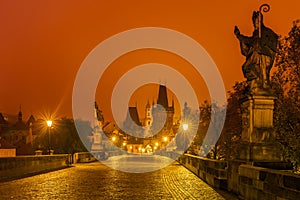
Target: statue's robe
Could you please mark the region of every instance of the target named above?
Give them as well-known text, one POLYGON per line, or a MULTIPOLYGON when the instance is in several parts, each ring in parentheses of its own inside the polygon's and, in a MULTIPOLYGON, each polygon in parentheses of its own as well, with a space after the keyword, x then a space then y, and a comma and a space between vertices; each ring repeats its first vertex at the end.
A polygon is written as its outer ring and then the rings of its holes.
POLYGON ((261 39, 259 36, 258 30, 254 31, 252 36, 248 37, 243 35, 239 35, 238 38, 240 42, 241 53, 246 57, 246 61, 242 67, 243 73, 245 77, 249 81, 256 80, 257 82, 256 84, 264 88, 269 84, 269 77, 270 71, 274 61, 278 40, 278 35, 270 29, 262 25, 261 28, 261 39))

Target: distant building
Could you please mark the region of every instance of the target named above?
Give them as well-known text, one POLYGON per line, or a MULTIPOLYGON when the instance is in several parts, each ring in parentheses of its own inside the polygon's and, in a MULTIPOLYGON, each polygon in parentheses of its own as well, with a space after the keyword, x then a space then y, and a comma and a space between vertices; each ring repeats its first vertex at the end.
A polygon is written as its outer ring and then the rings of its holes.
POLYGON ((145 107, 145 116, 142 118, 139 117, 137 106, 128 108, 127 115, 122 128, 127 134, 132 135, 128 137, 127 146, 127 150, 130 152, 134 152, 136 153, 140 151, 151 152, 155 150, 154 148, 161 148, 174 138, 177 130, 176 128, 176 124, 174 124, 174 115, 175 111, 173 99, 170 107, 167 94, 167 88, 163 85, 159 85, 158 96, 156 104, 149 105, 149 99, 145 107))
POLYGON ((6 119, 4 117, 2 113, 0 113, 0 136, 1 134, 1 133, 7 130, 8 128, 8 123, 6 119))
POLYGON ((3 138, 1 136, 0 138, 0 157, 15 157, 16 155, 16 148, 11 144, 3 138))
MULTIPOLYGON (((26 122, 23 121, 23 114, 20 107, 20 110, 17 116, 17 120, 15 122, 7 121, 7 127, 2 131, 0 136, 4 139, 9 143, 13 145, 16 149, 16 154, 19 155, 26 155, 33 154, 33 149, 32 149, 35 136, 34 129, 35 124, 36 120, 32 114, 26 122)), ((0 123, 2 122, 1 118, 1 114, 0 117, 0 123)))
POLYGON ((175 109, 174 106, 174 100, 172 100, 172 104, 170 107, 167 95, 167 91, 166 86, 160 85, 159 88, 158 98, 157 101, 157 105, 162 105, 160 106, 153 106, 152 111, 152 115, 154 119, 157 119, 157 122, 158 124, 164 122, 164 113, 166 114, 166 118, 163 128, 160 132, 166 136, 174 137, 173 132, 173 126, 175 109))
POLYGON ((129 107, 128 110, 126 118, 124 123, 123 124, 122 130, 126 133, 132 136, 138 137, 139 138, 143 138, 144 136, 144 129, 140 126, 142 126, 142 124, 139 117, 137 107, 129 107))
POLYGON ((144 126, 146 127, 151 125, 152 121, 152 111, 151 106, 149 102, 149 100, 148 100, 145 110, 145 118, 143 120, 143 126, 144 126))

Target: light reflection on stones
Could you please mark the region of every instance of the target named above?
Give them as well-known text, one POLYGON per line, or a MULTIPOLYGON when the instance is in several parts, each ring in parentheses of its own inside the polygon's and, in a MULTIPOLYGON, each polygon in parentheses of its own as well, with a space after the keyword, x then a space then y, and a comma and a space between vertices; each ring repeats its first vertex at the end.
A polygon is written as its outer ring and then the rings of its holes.
POLYGON ((128 173, 115 170, 108 167, 98 162, 86 164, 77 164, 73 167, 61 170, 7 182, 0 183, 0 199, 224 199, 221 195, 182 166, 175 162, 171 165, 167 167, 157 171, 145 173, 128 173))

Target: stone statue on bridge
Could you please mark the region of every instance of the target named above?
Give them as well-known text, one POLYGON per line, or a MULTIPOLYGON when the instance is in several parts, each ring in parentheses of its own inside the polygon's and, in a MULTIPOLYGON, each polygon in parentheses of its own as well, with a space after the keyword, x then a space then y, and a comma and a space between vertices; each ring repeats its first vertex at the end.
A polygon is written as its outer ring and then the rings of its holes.
POLYGON ((245 92, 247 95, 240 99, 241 106, 242 122, 241 144, 239 150, 239 154, 238 159, 250 162, 254 165, 273 168, 277 165, 284 169, 289 168, 289 164, 284 162, 283 163, 282 146, 277 142, 276 132, 274 131, 273 120, 274 101, 276 98, 272 91, 269 78, 271 69, 274 61, 278 43, 278 35, 270 29, 264 26, 263 21, 262 11, 267 12, 271 8, 266 3, 260 6, 259 11, 254 11, 252 17, 254 28, 253 35, 249 37, 242 35, 236 26, 234 32, 240 42, 241 52, 246 58, 246 60, 242 67, 243 73, 247 80, 248 86, 245 92))
POLYGON ((274 61, 278 42, 278 35, 273 31, 271 29, 264 26, 263 21, 262 8, 264 8, 263 11, 265 12, 269 11, 269 7, 266 3, 260 7, 259 11, 254 11, 253 14, 252 19, 254 27, 253 35, 250 37, 242 35, 239 30, 237 26, 235 26, 234 33, 238 39, 240 43, 241 52, 246 58, 246 60, 242 67, 243 72, 244 76, 247 80, 248 86, 248 92, 251 94, 271 94, 270 86, 270 82, 269 78, 271 69, 274 61))

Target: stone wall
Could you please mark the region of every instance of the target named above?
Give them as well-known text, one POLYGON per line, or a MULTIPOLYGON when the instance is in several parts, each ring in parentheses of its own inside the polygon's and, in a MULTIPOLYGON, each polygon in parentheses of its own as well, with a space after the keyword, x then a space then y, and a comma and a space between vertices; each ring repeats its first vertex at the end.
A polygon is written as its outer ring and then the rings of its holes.
POLYGON ((239 194, 239 166, 246 163, 245 161, 233 160, 228 162, 227 175, 227 179, 228 185, 227 190, 230 192, 237 194, 239 194))
POLYGON ((23 176, 39 173, 45 171, 53 170, 69 166, 70 164, 71 159, 71 155, 67 154, 60 154, 62 155, 44 156, 22 156, 12 157, 0 158, 0 181, 23 176))
POLYGON ((286 170, 278 170, 247 165, 245 161, 241 161, 237 160, 233 161, 223 161, 204 158, 187 154, 183 154, 178 160, 184 166, 210 185, 216 188, 224 189, 235 194, 239 195, 241 199, 259 200, 262 199, 267 200, 271 199, 282 200, 289 200, 300 199, 300 175, 286 170))
POLYGON ((228 185, 227 180, 227 162, 225 161, 216 160, 205 158, 200 158, 200 157, 187 154, 183 154, 179 159, 179 162, 203 180, 214 187, 223 189, 227 190, 228 185))
POLYGON ((288 199, 295 200, 300 198, 300 176, 287 171, 270 169, 252 166, 250 165, 239 165, 239 194, 246 199, 262 199, 266 200, 277 199, 288 199))
POLYGON ((94 151, 96 152, 84 152, 74 153, 73 156, 73 163, 86 163, 95 161, 100 160, 105 160, 109 158, 110 157, 122 155, 127 154, 127 152, 125 151, 107 151, 103 152, 99 151, 94 151))
POLYGON ((73 163, 85 163, 92 162, 98 160, 89 152, 81 152, 77 153, 74 153, 73 156, 73 163))

